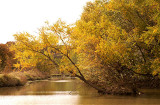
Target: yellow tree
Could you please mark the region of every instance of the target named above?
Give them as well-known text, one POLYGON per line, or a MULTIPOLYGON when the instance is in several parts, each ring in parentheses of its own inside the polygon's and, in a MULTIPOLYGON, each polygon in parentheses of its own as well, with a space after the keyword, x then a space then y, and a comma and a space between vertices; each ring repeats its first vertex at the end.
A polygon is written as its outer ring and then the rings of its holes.
POLYGON ((76 22, 74 27, 70 27, 60 20, 58 20, 55 24, 51 25, 48 23, 43 27, 39 31, 39 36, 36 37, 27 33, 23 33, 15 34, 16 44, 12 48, 16 53, 16 58, 19 59, 19 63, 14 66, 22 68, 27 67, 36 66, 37 63, 46 61, 48 65, 52 64, 56 68, 62 71, 66 71, 75 76, 79 78, 83 81, 96 89, 101 92, 106 93, 136 93, 135 79, 140 76, 144 76, 155 77, 151 74, 157 75, 159 73, 158 69, 159 69, 159 28, 160 23, 159 20, 159 9, 160 11, 159 1, 155 0, 148 0, 153 3, 150 3, 146 0, 97 0, 94 2, 88 2, 82 14, 81 19, 76 22))
POLYGON ((76 25, 73 30, 71 37, 72 41, 71 42, 75 49, 74 51, 78 54, 78 65, 82 68, 84 73, 87 75, 89 74, 88 78, 97 82, 102 83, 106 83, 106 85, 101 87, 105 87, 107 91, 107 85, 111 84, 115 87, 123 88, 129 84, 130 86, 129 88, 133 87, 133 91, 135 91, 135 86, 134 88, 135 83, 134 79, 137 75, 141 76, 154 77, 152 74, 157 75, 157 71, 159 68, 158 64, 159 60, 159 53, 158 55, 159 49, 159 16, 159 1, 153 0, 109 0, 111 1, 103 0, 97 0, 91 4, 91 2, 87 3, 86 7, 85 7, 80 20, 76 22, 76 25))
MULTIPOLYGON (((143 74, 148 74, 146 75, 152 74, 154 70, 151 67, 153 59, 160 57, 156 54, 155 50, 155 48, 157 52, 159 48, 158 45, 159 43, 158 38, 159 34, 158 27, 159 29, 159 24, 158 19, 159 21, 159 15, 160 9, 159 1, 155 0, 112 0, 109 4, 109 10, 114 11, 116 12, 114 13, 119 13, 124 21, 126 23, 130 25, 130 29, 129 29, 125 27, 121 21, 119 25, 116 26, 119 26, 124 29, 125 29, 128 35, 126 42, 128 45, 128 47, 132 49, 130 53, 131 54, 130 61, 133 69, 137 72, 139 72, 143 74)), ((116 22, 117 21, 113 22, 116 23, 116 22)))
POLYGON ((65 23, 60 20, 58 20, 55 24, 51 25, 48 23, 47 22, 46 26, 41 28, 39 32, 39 36, 36 37, 27 33, 23 33, 15 34, 14 36, 16 40, 15 44, 12 47, 11 45, 11 49, 15 51, 16 55, 16 57, 14 58, 18 59, 18 63, 14 65, 16 66, 15 67, 22 69, 30 67, 34 67, 40 62, 47 61, 48 66, 49 65, 52 64, 55 69, 59 69, 61 71, 65 70, 72 75, 76 76, 77 77, 89 85, 98 90, 103 92, 106 91, 93 84, 88 81, 87 80, 82 73, 80 69, 76 63, 72 58, 74 58, 70 55, 73 55, 72 49, 70 44, 69 43, 70 38, 69 37, 71 29, 65 23))

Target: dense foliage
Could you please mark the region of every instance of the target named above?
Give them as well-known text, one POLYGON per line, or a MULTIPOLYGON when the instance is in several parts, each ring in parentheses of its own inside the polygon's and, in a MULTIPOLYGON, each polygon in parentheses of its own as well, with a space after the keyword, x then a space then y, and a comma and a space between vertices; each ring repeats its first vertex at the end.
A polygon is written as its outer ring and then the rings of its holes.
POLYGON ((8 44, 0 44, 0 72, 8 72, 12 71, 14 67, 13 66, 14 63, 16 63, 16 60, 14 58, 14 52, 9 50, 9 46, 14 43, 10 42, 6 43, 8 44))
POLYGON ((149 77, 154 78, 159 75, 159 51, 160 39, 159 41, 160 29, 159 23, 160 17, 160 8, 159 1, 151 0, 112 0, 108 2, 104 0, 98 0, 93 3, 89 2, 85 8, 80 20, 77 22, 72 35, 72 44, 75 48, 75 50, 78 55, 78 63, 83 71, 88 74, 88 78, 100 85, 108 90, 115 91, 114 89, 116 88, 120 89, 121 88, 136 88, 136 84, 137 80, 141 77, 149 77), (108 84, 104 86, 101 84, 108 84), (107 88, 109 86, 114 88, 107 88))
POLYGON ((36 37, 27 33, 23 33, 15 34, 16 43, 10 48, 16 52, 16 58, 19 62, 14 66, 22 69, 26 67, 37 67, 41 66, 46 67, 57 69, 61 71, 61 72, 66 71, 71 74, 76 76, 86 83, 100 91, 110 93, 115 93, 136 92, 137 85, 137 81, 143 77, 156 78, 160 75, 160 57, 159 53, 160 45, 160 4, 159 0, 95 0, 97 1, 87 3, 81 16, 81 19, 76 22, 74 26, 69 26, 60 20, 58 20, 55 24, 51 25, 46 21, 46 26, 42 27, 39 31, 39 35, 40 36, 36 37))

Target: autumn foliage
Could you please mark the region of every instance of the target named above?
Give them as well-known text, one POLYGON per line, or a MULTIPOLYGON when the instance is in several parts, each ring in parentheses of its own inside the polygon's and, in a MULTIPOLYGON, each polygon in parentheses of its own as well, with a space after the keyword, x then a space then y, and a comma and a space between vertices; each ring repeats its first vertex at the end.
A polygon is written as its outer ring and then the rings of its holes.
MULTIPOLYGON (((49 66, 55 70, 59 70, 62 72, 67 72, 79 78, 83 81, 96 89, 101 92, 106 93, 137 93, 137 83, 140 79, 145 78, 150 78, 154 79, 159 77, 160 71, 160 57, 159 53, 160 45, 160 4, 158 0, 96 0, 93 2, 88 2, 85 7, 80 19, 72 26, 66 25, 64 21, 59 20, 54 24, 49 24, 47 21, 45 26, 39 29, 39 36, 30 35, 29 33, 19 33, 14 35, 16 42, 11 48, 16 53, 15 58, 19 61, 14 66, 22 69, 26 67, 37 67, 37 65, 44 66, 42 67, 49 66)), ((1 64, 2 66, 5 64, 1 64)))
POLYGON ((9 45, 11 45, 11 43, 14 44, 11 42, 6 43, 8 44, 0 44, 0 71, 3 72, 1 71, 6 72, 11 72, 13 69, 14 68, 13 65, 16 61, 14 58, 14 54, 15 56, 14 52, 9 50, 9 45))

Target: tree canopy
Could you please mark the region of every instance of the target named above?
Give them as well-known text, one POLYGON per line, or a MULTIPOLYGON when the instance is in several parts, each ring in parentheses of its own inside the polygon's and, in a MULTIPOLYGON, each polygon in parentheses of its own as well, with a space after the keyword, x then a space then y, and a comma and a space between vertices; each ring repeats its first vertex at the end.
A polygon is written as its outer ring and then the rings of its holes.
POLYGON ((9 50, 10 43, 11 45, 12 43, 13 42, 9 42, 6 44, 0 44, 0 72, 5 72, 3 71, 8 72, 12 70, 13 67, 14 69, 13 65, 16 61, 14 58, 14 52, 9 50))
POLYGON ((66 71, 76 76, 82 80, 86 83, 100 91, 106 92, 117 91, 110 87, 120 88, 122 90, 130 85, 129 89, 130 87, 135 88, 134 80, 141 76, 155 77, 159 76, 160 72, 160 57, 159 53, 160 45, 160 4, 159 0, 96 0, 93 2, 88 2, 85 7, 80 19, 72 26, 66 25, 64 21, 58 20, 55 24, 51 25, 47 22, 45 26, 39 29, 39 35, 37 36, 30 35, 29 33, 19 33, 14 35, 16 42, 11 48, 16 54, 16 58, 19 62, 14 66, 22 69, 26 67, 34 67, 45 62, 48 66, 51 65, 53 66, 50 66, 61 71, 66 71))

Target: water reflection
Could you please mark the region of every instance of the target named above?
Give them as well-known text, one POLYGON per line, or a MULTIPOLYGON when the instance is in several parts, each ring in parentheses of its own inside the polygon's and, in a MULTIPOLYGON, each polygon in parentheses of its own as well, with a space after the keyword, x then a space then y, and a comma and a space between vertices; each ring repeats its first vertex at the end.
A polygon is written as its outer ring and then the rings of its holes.
POLYGON ((1 88, 0 89, 0 105, 159 105, 160 103, 160 90, 141 90, 145 92, 145 94, 144 95, 135 97, 136 96, 125 96, 101 95, 97 94, 96 90, 93 89, 80 82, 77 80, 68 79, 64 80, 57 80, 53 78, 52 80, 46 80, 33 82, 28 85, 21 87, 1 88))
POLYGON ((77 95, 57 95, 47 96, 41 95, 43 96, 15 96, 17 97, 11 96, 5 96, 2 98, 1 96, 0 101, 0 105, 65 105, 63 104, 68 105, 77 105, 78 103, 79 96, 77 95))

